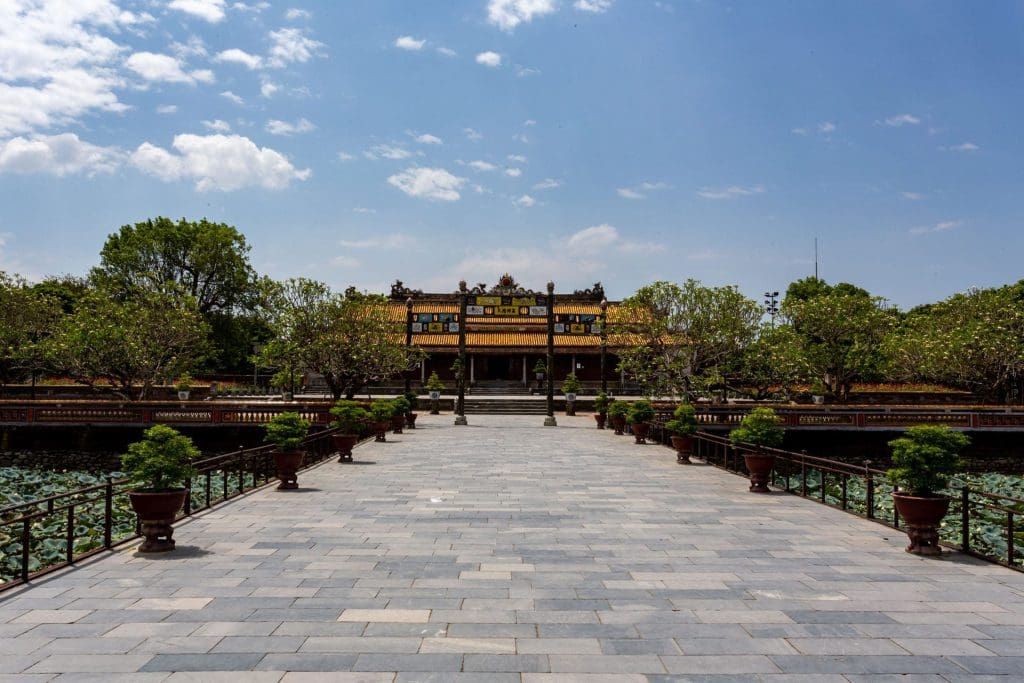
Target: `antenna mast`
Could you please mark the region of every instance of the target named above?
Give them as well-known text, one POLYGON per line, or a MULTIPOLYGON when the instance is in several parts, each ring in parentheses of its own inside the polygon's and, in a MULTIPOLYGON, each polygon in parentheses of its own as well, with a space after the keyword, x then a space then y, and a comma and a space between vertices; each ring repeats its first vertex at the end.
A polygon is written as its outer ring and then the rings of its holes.
POLYGON ((814 239, 814 276, 817 281, 818 278, 818 240, 816 236, 814 239))

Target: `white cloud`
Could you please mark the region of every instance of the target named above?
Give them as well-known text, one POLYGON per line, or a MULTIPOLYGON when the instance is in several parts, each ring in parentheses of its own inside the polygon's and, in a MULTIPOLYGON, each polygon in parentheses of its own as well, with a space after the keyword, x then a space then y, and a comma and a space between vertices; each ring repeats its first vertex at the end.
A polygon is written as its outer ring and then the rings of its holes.
POLYGON ((536 200, 528 195, 525 194, 515 200, 515 204, 521 207, 527 208, 532 207, 536 204, 536 200))
POLYGON ((343 151, 339 151, 337 156, 341 161, 345 162, 355 160, 357 157, 354 155, 347 153, 343 151))
POLYGON ((817 127, 818 132, 826 135, 833 132, 837 129, 837 125, 830 121, 826 121, 818 124, 817 127))
POLYGON ((225 13, 225 0, 172 0, 167 6, 171 9, 177 10, 202 19, 211 23, 217 23, 224 19, 225 13))
POLYGON ((467 138, 473 141, 477 141, 483 138, 482 134, 472 128, 464 128, 463 131, 467 138))
POLYGON ((576 0, 574 7, 579 10, 595 13, 602 13, 607 11, 613 3, 613 0, 576 0))
POLYGON ((485 161, 480 160, 476 160, 468 163, 467 165, 475 170, 482 172, 490 172, 496 170, 497 167, 493 164, 485 161))
POLYGON ((438 137, 431 134, 422 134, 415 138, 416 142, 423 144, 432 145, 439 145, 443 144, 442 139, 438 137))
POLYGON ((231 128, 230 124, 220 119, 217 119, 212 121, 208 120, 203 120, 202 123, 206 128, 215 132, 223 133, 230 132, 231 128))
POLYGON ((237 48, 232 48, 219 52, 213 59, 215 62, 240 64, 251 70, 255 70, 260 68, 263 60, 260 56, 251 54, 237 48))
POLYGON ((242 136, 217 134, 204 136, 179 133, 174 139, 172 145, 177 154, 146 142, 139 146, 130 158, 133 165, 142 171, 168 182, 181 179, 194 179, 196 190, 202 192, 215 190, 227 192, 249 187, 261 187, 266 189, 279 190, 288 187, 293 180, 305 181, 312 174, 309 169, 297 170, 282 153, 269 148, 260 148, 250 139, 242 136))
POLYGON ((880 122, 875 121, 878 124, 893 127, 901 127, 905 125, 917 125, 921 122, 919 118, 910 114, 901 114, 889 117, 880 122))
POLYGON ((979 146, 970 142, 966 142, 961 144, 948 147, 948 150, 952 151, 963 152, 974 152, 979 150, 981 148, 979 146))
POLYGON ((280 86, 269 80, 261 80, 260 92, 262 97, 269 98, 279 91, 280 86))
POLYGON ((797 135, 806 136, 809 131, 805 128, 802 127, 792 128, 791 131, 792 133, 797 135))
POLYGON ((532 119, 528 119, 523 122, 523 126, 531 127, 536 125, 538 123, 534 120, 532 119))
POLYGON ((342 240, 338 243, 344 247, 351 249, 388 249, 401 248, 416 243, 415 237, 401 233, 393 233, 393 234, 359 240, 342 240))
POLYGON ((377 213, 376 209, 369 208, 363 207, 355 207, 351 210, 356 213, 367 214, 375 214, 377 213))
POLYGON ((160 105, 156 107, 156 113, 167 115, 177 113, 178 109, 177 105, 160 105))
POLYGON ((515 178, 520 177, 522 173, 521 169, 517 168, 507 168, 503 171, 506 176, 515 178))
POLYGON ((486 51, 476 55, 475 61, 479 64, 492 68, 500 67, 502 60, 501 54, 491 51, 486 51))
POLYGON ((537 183, 532 186, 532 189, 539 191, 557 188, 561 186, 561 181, 551 178, 547 178, 542 181, 537 183))
POLYGON ((441 168, 427 168, 411 167, 400 173, 389 177, 387 182, 412 197, 440 201, 458 201, 461 196, 459 191, 466 182, 465 178, 458 177, 441 168))
POLYGON ((502 30, 510 32, 522 23, 528 23, 534 18, 553 13, 556 9, 555 0, 489 0, 487 9, 488 13, 488 21, 502 30))
POLYGON ((645 199, 647 195, 644 193, 668 189, 672 186, 664 182, 659 181, 657 182, 644 182, 631 188, 618 188, 617 193, 620 197, 633 200, 645 199))
POLYGON ((913 201, 918 201, 924 199, 927 195, 920 193, 905 191, 900 194, 904 198, 913 201))
POLYGON ((621 197, 627 199, 635 200, 644 199, 645 195, 630 188, 617 188, 617 194, 621 197))
POLYGON ((297 8, 290 8, 286 11, 285 16, 286 20, 293 21, 302 19, 307 20, 312 19, 312 13, 306 10, 297 8))
POLYGON ((567 242, 568 247, 582 251, 591 252, 597 251, 619 240, 619 233, 614 226, 607 224, 602 224, 582 229, 570 236, 567 242))
POLYGON ((516 67, 516 74, 518 78, 523 78, 535 75, 539 75, 541 72, 539 69, 522 66, 517 64, 516 67))
POLYGON ((73 132, 50 136, 40 134, 31 138, 16 137, 6 141, 0 141, 0 173, 32 174, 43 173, 59 176, 71 175, 83 173, 91 177, 98 173, 112 173, 119 167, 125 155, 120 149, 101 147, 82 141, 73 132))
POLYGON ((146 81, 157 82, 182 83, 193 85, 198 82, 210 83, 214 80, 212 72, 204 69, 186 72, 178 59, 169 55, 147 52, 138 52, 133 54, 126 60, 125 65, 146 81))
POLYGON ((227 90, 220 93, 220 96, 226 99, 239 106, 244 105, 244 99, 240 96, 236 94, 229 90, 227 90))
POLYGON ((946 221, 937 223, 931 226, 922 226, 911 228, 908 232, 913 235, 921 235, 925 234, 949 231, 962 225, 963 221, 956 220, 958 221, 946 221))
POLYGON ((317 127, 305 118, 300 118, 294 123, 274 119, 270 120, 265 124, 265 130, 273 135, 287 136, 311 132, 317 127))
POLYGON ((527 163, 527 157, 520 155, 515 154, 511 154, 506 157, 510 161, 521 163, 527 163))
POLYGON ((249 4, 242 2, 235 2, 230 6, 233 10, 255 14, 259 14, 265 10, 270 8, 270 3, 266 1, 249 4))
POLYGON ((420 51, 426 43, 426 40, 418 40, 410 36, 401 36, 395 40, 394 45, 397 48, 410 51, 420 51))
POLYGON ((435 49, 440 54, 447 57, 453 57, 457 56, 457 52, 450 48, 442 46, 435 49))
POLYGON ((720 189, 704 188, 697 192, 698 196, 708 199, 715 200, 730 200, 745 196, 764 193, 765 189, 762 185, 748 187, 736 186, 732 186, 720 189))
POLYGON ((306 36, 304 29, 289 27, 270 32, 269 36, 272 44, 267 62, 270 67, 277 68, 282 68, 291 63, 304 63, 321 54, 324 44, 306 36))
POLYGON ((171 50, 179 59, 184 60, 194 57, 207 57, 208 51, 204 42, 199 36, 191 35, 185 43, 176 41, 172 42, 169 46, 171 50))
POLYGON ((363 153, 365 157, 371 160, 375 160, 379 158, 383 158, 391 160, 400 160, 412 157, 413 153, 401 147, 388 145, 384 144, 380 144, 363 153))

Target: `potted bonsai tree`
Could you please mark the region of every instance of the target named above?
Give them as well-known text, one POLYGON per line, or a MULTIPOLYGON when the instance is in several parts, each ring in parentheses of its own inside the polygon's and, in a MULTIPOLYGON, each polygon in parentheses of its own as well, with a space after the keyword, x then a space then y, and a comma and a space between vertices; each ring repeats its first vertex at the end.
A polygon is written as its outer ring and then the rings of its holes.
POLYGON ((739 427, 730 432, 729 437, 732 447, 742 450, 751 483, 749 491, 759 493, 769 493, 768 482, 775 460, 775 455, 763 450, 767 447, 773 448, 781 445, 784 437, 784 431, 781 425, 781 419, 772 408, 762 407, 753 410, 744 417, 739 427))
POLYGON ((184 401, 188 400, 190 396, 190 393, 193 387, 191 376, 186 372, 181 375, 176 383, 175 387, 179 400, 184 401))
POLYGON ((650 427, 650 422, 655 416, 655 412, 650 401, 646 400, 638 400, 631 403, 626 416, 626 421, 630 424, 635 439, 635 443, 640 444, 645 444, 650 427))
POLYGON ((375 435, 375 441, 380 442, 385 442, 386 438, 385 434, 391 424, 391 420, 394 413, 394 406, 390 401, 382 400, 374 400, 370 406, 370 427, 375 435))
POLYGON ((898 489, 892 493, 895 506, 904 522, 910 542, 905 551, 921 555, 940 555, 941 550, 938 544, 938 529, 949 508, 950 498, 940 493, 948 484, 948 478, 962 470, 962 463, 957 453, 971 442, 967 436, 944 425, 918 425, 907 429, 904 436, 889 442, 892 452, 892 467, 886 475, 898 489))
POLYGON ((611 421, 615 435, 623 435, 626 423, 626 417, 629 410, 629 405, 626 401, 614 400, 609 403, 607 411, 608 417, 611 421))
POLYGON ((392 408, 392 413, 390 421, 390 425, 393 432, 397 434, 401 434, 405 425, 407 412, 411 409, 409 402, 403 395, 395 398, 390 401, 392 408))
POLYGON ((668 421, 665 425, 666 430, 671 433, 671 443, 677 454, 677 462, 684 464, 691 464, 690 457, 693 451, 694 434, 697 430, 698 424, 694 406, 687 403, 682 403, 674 410, 673 419, 668 421))
POLYGON ((128 474, 135 486, 129 493, 130 502, 139 519, 144 540, 138 551, 144 553, 166 552, 174 549, 173 526, 177 513, 182 507, 188 492, 186 487, 192 476, 191 461, 201 455, 190 438, 165 425, 156 425, 145 431, 143 440, 129 445, 127 453, 121 456, 122 467, 128 474))
POLYGON ((301 447, 311 425, 310 421, 303 418, 297 413, 291 412, 285 412, 274 416, 264 427, 266 431, 265 441, 275 445, 276 449, 273 454, 275 464, 280 482, 277 489, 282 490, 298 489, 297 470, 301 467, 305 454, 301 447))
POLYGON ((370 418, 370 414, 358 402, 350 400, 339 400, 330 410, 331 415, 335 418, 331 424, 339 431, 333 435, 334 444, 339 454, 339 462, 352 462, 352 449, 358 441, 360 435, 370 418))
POLYGON ((404 398, 408 401, 409 406, 405 413, 406 427, 410 429, 415 429, 415 423, 418 416, 415 411, 417 407, 418 399, 418 394, 412 390, 404 394, 404 398))
POLYGON ((607 412, 611 400, 605 392, 599 392, 596 396, 594 402, 594 408, 595 412, 594 416, 597 423, 597 429, 604 429, 607 419, 607 412))
POLYGON ((824 384, 821 380, 815 380, 812 384, 809 389, 811 395, 812 403, 816 405, 820 405, 824 404, 825 396, 827 390, 824 384))
POLYGON ((445 389, 445 386, 438 376, 436 372, 432 372, 427 381, 425 386, 428 391, 431 402, 431 409, 430 414, 435 415, 439 414, 439 400, 441 392, 445 389))
POLYGON ((575 415, 575 402, 581 386, 579 381, 574 373, 569 373, 563 381, 561 389, 566 398, 566 415, 575 415))
POLYGON ((537 386, 538 390, 542 388, 542 382, 548 370, 544 359, 539 359, 533 368, 533 372, 537 381, 537 386))

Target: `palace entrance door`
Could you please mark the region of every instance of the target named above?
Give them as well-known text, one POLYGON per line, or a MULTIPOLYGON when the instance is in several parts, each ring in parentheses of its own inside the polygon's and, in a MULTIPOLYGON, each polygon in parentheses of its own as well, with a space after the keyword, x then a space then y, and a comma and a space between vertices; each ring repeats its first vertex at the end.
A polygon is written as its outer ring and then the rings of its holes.
POLYGON ((523 360, 522 356, 504 355, 480 355, 475 358, 476 382, 495 382, 522 383, 523 360))

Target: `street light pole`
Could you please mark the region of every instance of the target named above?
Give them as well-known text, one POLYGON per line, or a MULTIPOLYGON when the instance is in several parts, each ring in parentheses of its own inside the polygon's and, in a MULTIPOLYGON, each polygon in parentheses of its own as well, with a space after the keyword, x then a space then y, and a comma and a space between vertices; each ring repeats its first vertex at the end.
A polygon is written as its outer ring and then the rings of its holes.
POLYGON ((771 324, 774 329, 775 323, 775 318, 779 310, 777 303, 777 299, 779 295, 778 291, 764 292, 765 299, 764 301, 767 313, 771 316, 771 324))
MULTIPOLYGON (((406 344, 407 354, 411 349, 412 331, 413 309, 413 300, 410 296, 406 302, 406 344)), ((407 368, 404 372, 404 388, 405 394, 409 394, 411 389, 411 370, 407 368)), ((408 363, 408 355, 407 360, 408 363)))
POLYGON ((550 280, 547 284, 547 361, 547 378, 546 417, 543 426, 557 426, 557 422, 554 416, 553 397, 554 351, 554 282, 550 280))
POLYGON ((463 280, 459 282, 460 304, 458 326, 459 324, 459 367, 457 380, 458 390, 456 409, 455 425, 467 425, 464 406, 465 396, 466 350, 466 326, 467 300, 468 294, 466 282, 463 280))
POLYGON ((607 394, 606 362, 607 342, 607 333, 606 329, 607 323, 607 311, 608 303, 607 299, 603 299, 600 304, 600 308, 601 312, 600 316, 601 322, 600 335, 600 360, 601 392, 607 394))

